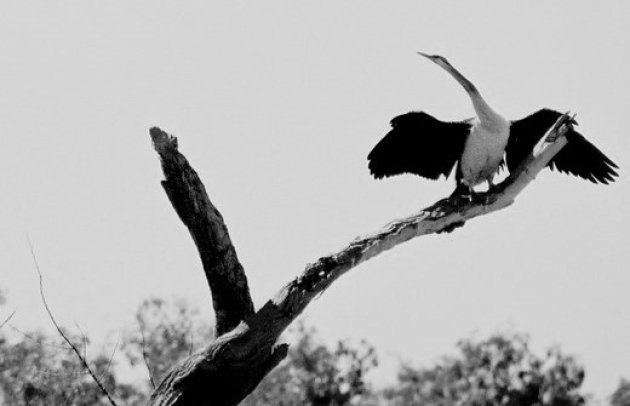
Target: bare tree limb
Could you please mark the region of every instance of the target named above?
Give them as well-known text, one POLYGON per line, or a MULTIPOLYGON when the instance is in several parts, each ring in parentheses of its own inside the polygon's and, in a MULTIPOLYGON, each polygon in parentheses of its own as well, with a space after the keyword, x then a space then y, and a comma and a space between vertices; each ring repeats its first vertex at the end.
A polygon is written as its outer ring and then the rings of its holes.
POLYGON ((74 322, 75 326, 77 329, 81 334, 81 339, 83 346, 83 358, 87 359, 87 352, 88 340, 87 336, 83 331, 77 322, 74 322))
MULTIPOLYGON (((303 273, 284 287, 258 311, 249 315, 233 330, 219 336, 204 349, 194 354, 175 365, 162 381, 152 395, 150 405, 156 406, 193 405, 235 405, 256 387, 262 378, 287 355, 288 346, 275 344, 280 335, 314 298, 321 294, 339 277, 362 262, 413 238, 423 235, 448 231, 461 226, 468 220, 506 207, 512 204, 516 197, 566 144, 565 133, 572 123, 566 113, 552 127, 530 155, 507 179, 479 199, 469 201, 459 198, 444 199, 413 215, 392 222, 376 232, 356 239, 339 252, 319 259, 314 263, 308 265, 303 273)), ((176 139, 153 127, 151 134, 164 166, 165 160, 174 165, 185 165, 178 173, 192 171, 183 157, 176 151, 177 145, 176 139), (169 148, 158 148, 156 138, 168 142, 169 148), (175 153, 176 159, 164 156, 175 153)), ((177 211, 186 225, 192 221, 186 216, 200 211, 177 211)), ((195 172, 195 188, 203 189, 195 172)), ((202 206, 207 203, 193 203, 188 201, 188 205, 194 207, 202 206)), ((174 197, 166 189, 172 202, 174 197)), ((221 219, 219 226, 225 227, 221 219)), ((196 242, 193 230, 189 227, 196 242)))
POLYGON ((218 336, 236 327, 240 321, 254 314, 254 306, 251 298, 245 273, 238 259, 227 229, 220 213, 209 200, 204 186, 197 174, 183 155, 178 152, 177 139, 154 126, 150 131, 155 150, 158 152, 165 177, 162 185, 179 217, 187 227, 198 249, 213 299, 213 305, 216 317, 216 335, 218 336))
POLYGON ((105 395, 112 406, 117 406, 113 399, 89 366, 85 358, 81 354, 79 350, 72 342, 63 331, 58 324, 51 311, 47 303, 44 292, 43 283, 43 278, 30 238, 27 238, 32 258, 34 262, 35 268, 39 277, 39 285, 40 295, 46 311, 52 323, 60 335, 64 340, 72 349, 80 361, 85 370, 87 371, 98 386, 102 393, 105 395))
POLYGON ((5 320, 0 323, 0 330, 5 325, 12 319, 15 314, 17 310, 18 309, 14 310, 13 310, 5 320))
POLYGON ((121 340, 121 334, 119 333, 116 343, 112 352, 110 356, 106 367, 104 372, 100 376, 99 380, 105 377, 105 375, 109 372, 112 362, 121 340))

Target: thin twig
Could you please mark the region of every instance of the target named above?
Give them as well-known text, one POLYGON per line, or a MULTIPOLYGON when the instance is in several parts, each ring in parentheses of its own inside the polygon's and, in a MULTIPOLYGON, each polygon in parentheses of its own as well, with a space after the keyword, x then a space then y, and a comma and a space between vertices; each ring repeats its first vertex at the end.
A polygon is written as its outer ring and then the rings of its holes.
POLYGON ((58 344, 54 342, 48 342, 43 339, 39 339, 19 329, 12 324, 9 324, 9 327, 24 337, 32 341, 37 343, 42 346, 46 346, 63 350, 70 351, 72 349, 62 344, 58 344))
POLYGON ((91 376, 102 392, 105 395, 112 406, 117 406, 117 405, 91 369, 85 359, 77 348, 65 334, 58 324, 51 311, 47 303, 44 292, 43 283, 43 277, 30 239, 27 234, 27 239, 34 264, 39 277, 39 285, 40 295, 46 311, 51 321, 58 332, 75 353, 81 362, 83 366, 91 376))
POLYGON ((153 389, 157 388, 156 387, 155 382, 153 378, 151 369, 148 360, 145 347, 145 339, 143 327, 140 324, 139 328, 141 336, 141 350, 143 358, 149 377, 149 379, 153 389))
POLYGON ((117 341, 115 345, 104 372, 101 374, 100 379, 102 379, 108 372, 112 363, 114 356, 120 343, 121 338, 121 334, 119 333, 117 341))
MULTIPOLYGON (((58 344, 34 337, 31 335, 19 329, 12 324, 7 324, 10 328, 25 338, 43 347, 48 347, 66 351, 72 351, 72 349, 66 345, 58 344)), ((88 371, 81 371, 77 373, 71 373, 69 374, 65 371, 57 371, 50 369, 43 369, 47 374, 53 376, 65 376, 73 378, 88 374, 88 371)))
POLYGON ((84 331, 80 328, 79 324, 75 321, 74 324, 81 334, 81 338, 83 345, 83 356, 86 360, 87 358, 87 350, 88 340, 87 336, 84 331))
POLYGON ((13 311, 1 324, 0 322, 0 328, 4 327, 4 325, 8 323, 15 314, 17 310, 18 309, 14 310, 13 311))

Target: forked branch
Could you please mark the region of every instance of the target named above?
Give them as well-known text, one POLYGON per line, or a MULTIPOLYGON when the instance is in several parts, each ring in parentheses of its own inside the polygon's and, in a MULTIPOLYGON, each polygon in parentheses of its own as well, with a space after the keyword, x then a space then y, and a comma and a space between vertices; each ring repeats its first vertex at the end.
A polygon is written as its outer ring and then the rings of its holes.
MULTIPOLYGON (((218 337, 204 349, 182 361, 171 369, 152 395, 150 405, 232 405, 237 403, 253 390, 263 377, 286 356, 288 346, 275 344, 280 335, 314 298, 323 292, 341 275, 361 263, 412 238, 427 234, 449 231, 463 225, 465 221, 509 206, 519 194, 566 144, 565 134, 572 122, 566 113, 552 127, 530 155, 508 178, 480 199, 469 201, 458 198, 443 199, 413 215, 392 222, 376 232, 356 239, 339 252, 319 259, 314 263, 308 265, 303 273, 284 287, 257 312, 241 312, 240 324, 233 330, 218 337)), ((233 246, 228 250, 224 238, 220 249, 200 245, 201 240, 206 244, 217 244, 217 237, 201 237, 195 234, 208 228, 227 237, 227 231, 218 212, 211 217, 207 213, 217 211, 209 202, 200 180, 177 149, 177 139, 154 127, 151 132, 156 149, 160 155, 167 180, 164 188, 183 221, 189 228, 200 251, 208 249, 215 255, 235 256, 233 246), (186 173, 194 173, 194 183, 186 182, 186 173), (174 204, 181 199, 183 210, 174 204), (202 221, 204 227, 190 226, 202 221), (174 179, 181 183, 176 185, 174 179)), ((238 283, 233 288, 215 292, 212 282, 210 284, 213 295, 237 295, 235 302, 240 303, 247 287, 243 267, 232 267, 236 274, 221 276, 229 283, 238 283)), ((224 259, 215 258, 210 264, 221 264, 224 259)), ((214 271, 206 269, 206 275, 214 275, 214 271)), ((228 268, 221 268, 221 272, 229 272, 228 268)))

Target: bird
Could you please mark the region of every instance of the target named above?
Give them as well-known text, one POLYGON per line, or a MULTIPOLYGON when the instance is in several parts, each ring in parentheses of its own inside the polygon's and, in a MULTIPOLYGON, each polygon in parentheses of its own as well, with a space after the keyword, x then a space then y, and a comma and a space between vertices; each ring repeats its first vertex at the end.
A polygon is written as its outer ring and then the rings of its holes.
MULTIPOLYGON (((372 175, 377 179, 408 173, 436 181, 442 176, 447 179, 455 166, 456 189, 451 196, 467 196, 471 200, 478 195, 473 188, 487 181, 489 191, 495 187, 493 180, 498 171, 506 166, 511 173, 531 153, 538 142, 563 113, 545 107, 526 117, 516 120, 507 120, 497 112, 484 100, 476 86, 456 69, 442 56, 417 52, 448 72, 464 88, 470 98, 477 117, 455 122, 442 121, 423 111, 412 111, 391 119, 391 129, 374 147, 368 155, 368 167, 372 175)), ((616 164, 570 125, 566 134, 567 144, 555 156, 547 166, 560 172, 570 174, 596 183, 609 184, 618 176, 616 164)), ((578 124, 572 118, 571 124, 578 124)))

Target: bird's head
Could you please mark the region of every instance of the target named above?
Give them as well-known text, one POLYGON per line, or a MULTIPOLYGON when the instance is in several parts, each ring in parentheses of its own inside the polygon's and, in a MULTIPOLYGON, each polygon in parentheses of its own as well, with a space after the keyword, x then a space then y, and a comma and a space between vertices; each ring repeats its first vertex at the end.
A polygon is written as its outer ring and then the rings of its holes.
POLYGON ((447 59, 439 55, 431 55, 420 52, 417 52, 418 54, 427 58, 430 60, 443 68, 447 68, 451 66, 447 59))

